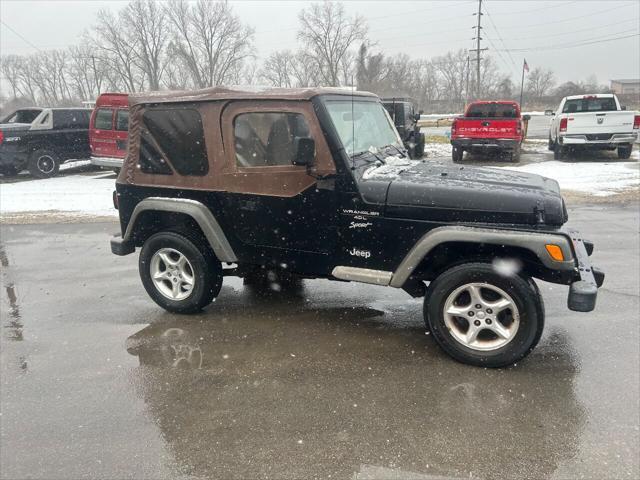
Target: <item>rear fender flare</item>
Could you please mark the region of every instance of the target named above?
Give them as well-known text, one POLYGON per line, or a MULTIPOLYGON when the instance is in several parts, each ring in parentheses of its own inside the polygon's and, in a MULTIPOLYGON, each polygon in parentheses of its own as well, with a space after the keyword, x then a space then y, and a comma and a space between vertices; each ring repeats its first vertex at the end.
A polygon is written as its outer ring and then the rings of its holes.
POLYGON ((575 263, 570 240, 564 233, 543 233, 520 231, 512 231, 460 226, 447 226, 436 228, 430 231, 421 238, 407 254, 393 274, 389 285, 401 289, 413 272, 434 248, 444 243, 455 242, 463 242, 477 244, 501 245, 529 249, 545 267, 555 270, 575 270, 575 263), (558 245, 562 249, 565 261, 556 261, 552 259, 546 250, 545 245, 551 243, 558 245))
POLYGON ((147 211, 159 211, 185 214, 191 217, 200 227, 216 256, 220 261, 232 263, 237 262, 237 258, 221 227, 212 213, 205 205, 198 201, 186 199, 155 197, 149 197, 139 202, 134 209, 124 235, 123 239, 125 242, 131 240, 138 219, 141 213, 147 211))

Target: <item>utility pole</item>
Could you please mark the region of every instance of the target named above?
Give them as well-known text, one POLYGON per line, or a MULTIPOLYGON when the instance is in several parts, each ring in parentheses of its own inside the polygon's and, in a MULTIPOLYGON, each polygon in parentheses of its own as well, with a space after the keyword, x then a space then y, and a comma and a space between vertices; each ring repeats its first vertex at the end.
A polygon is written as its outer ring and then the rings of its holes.
POLYGON ((476 98, 480 97, 481 66, 480 62, 481 60, 480 56, 482 51, 488 50, 488 48, 481 48, 481 39, 482 41, 481 32, 482 28, 481 24, 482 12, 482 0, 478 0, 478 12, 473 14, 477 16, 477 26, 473 26, 476 30, 476 35, 473 40, 476 40, 476 49, 470 50, 476 52, 476 71, 477 75, 476 82, 476 98))

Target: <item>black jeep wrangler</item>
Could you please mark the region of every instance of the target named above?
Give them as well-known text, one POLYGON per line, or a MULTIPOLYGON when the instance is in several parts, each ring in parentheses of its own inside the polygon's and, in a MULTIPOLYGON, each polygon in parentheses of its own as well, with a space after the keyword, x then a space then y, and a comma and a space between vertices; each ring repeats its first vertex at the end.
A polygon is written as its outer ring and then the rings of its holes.
POLYGON ((533 278, 570 286, 567 307, 577 311, 592 311, 605 274, 589 265, 593 244, 574 231, 561 227, 567 220, 567 212, 556 181, 535 175, 490 169, 439 165, 408 159, 397 132, 376 95, 323 89, 246 92, 216 88, 203 91, 130 96, 129 149, 114 192, 114 203, 119 210, 122 234, 110 240, 113 254, 128 255, 140 246, 139 269, 144 287, 155 302, 171 312, 196 313, 218 296, 224 276, 254 277, 261 272, 277 275, 350 281, 401 288, 414 297, 424 296, 424 320, 440 346, 457 360, 476 365, 495 367, 510 365, 529 353, 539 340, 544 324, 544 304, 533 278))
POLYGON ((0 121, 0 173, 6 176, 14 176, 24 169, 28 169, 32 176, 39 178, 46 178, 57 174, 60 164, 69 159, 88 159, 90 155, 89 138, 88 134, 91 109, 75 108, 25 108, 14 112, 0 121))
POLYGON ((418 159, 423 157, 425 145, 425 137, 424 133, 420 132, 420 128, 417 123, 420 119, 421 112, 417 113, 415 111, 414 103, 411 99, 405 98, 385 98, 381 101, 391 117, 397 130, 401 137, 404 145, 412 159, 418 159))

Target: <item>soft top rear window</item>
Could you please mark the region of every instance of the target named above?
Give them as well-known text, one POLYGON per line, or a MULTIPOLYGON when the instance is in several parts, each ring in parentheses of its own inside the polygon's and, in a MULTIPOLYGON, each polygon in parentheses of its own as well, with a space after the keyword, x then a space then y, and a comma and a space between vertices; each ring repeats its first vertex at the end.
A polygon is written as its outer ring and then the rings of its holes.
POLYGON ((515 105, 509 104, 490 103, 488 104, 474 104, 470 106, 465 116, 471 118, 517 118, 517 110, 515 105))
POLYGON ((169 162, 180 175, 204 176, 209 170, 202 121, 200 113, 192 108, 150 108, 143 113, 143 121, 149 133, 159 146, 169 162))
POLYGON ((566 100, 562 113, 592 112, 607 111, 615 111, 617 110, 615 101, 613 97, 605 97, 603 98, 592 97, 573 99, 566 100))

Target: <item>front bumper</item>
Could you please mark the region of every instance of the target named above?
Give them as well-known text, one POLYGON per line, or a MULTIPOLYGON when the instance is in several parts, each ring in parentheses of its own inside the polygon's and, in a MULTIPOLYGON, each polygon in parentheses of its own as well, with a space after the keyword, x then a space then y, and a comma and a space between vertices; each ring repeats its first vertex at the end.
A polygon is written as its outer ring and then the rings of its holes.
POLYGON ((520 144, 520 140, 516 139, 501 139, 499 138, 491 139, 471 138, 462 137, 458 138, 451 139, 451 144, 455 147, 460 147, 464 149, 511 150, 516 149, 520 144))
POLYGON ((589 258, 593 250, 593 243, 583 239, 578 231, 574 230, 567 230, 572 242, 577 264, 577 269, 579 276, 579 280, 571 283, 568 298, 568 308, 573 311, 584 312, 588 312, 595 309, 598 288, 603 285, 605 274, 596 267, 592 267, 589 258))
POLYGON ((110 243, 112 253, 116 255, 123 256, 133 253, 135 250, 135 246, 132 242, 124 240, 120 234, 112 236, 110 243))
POLYGON ((109 168, 122 168, 124 160, 122 158, 110 157, 99 157, 91 156, 91 163, 94 165, 109 168))

